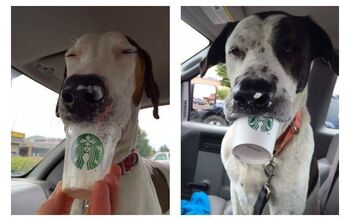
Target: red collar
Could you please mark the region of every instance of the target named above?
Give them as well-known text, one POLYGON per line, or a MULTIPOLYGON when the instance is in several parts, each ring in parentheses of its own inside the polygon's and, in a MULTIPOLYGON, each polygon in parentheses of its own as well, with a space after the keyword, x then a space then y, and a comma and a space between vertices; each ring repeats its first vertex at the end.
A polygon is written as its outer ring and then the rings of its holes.
POLYGON ((296 133, 297 134, 301 126, 301 122, 302 114, 301 112, 297 112, 294 119, 293 120, 290 124, 285 132, 277 139, 274 150, 274 156, 278 155, 284 148, 287 144, 293 137, 296 133))
POLYGON ((127 156, 124 160, 117 164, 121 167, 122 173, 122 175, 124 175, 129 171, 135 168, 138 162, 139 158, 138 154, 136 150, 137 149, 133 149, 130 155, 127 156))

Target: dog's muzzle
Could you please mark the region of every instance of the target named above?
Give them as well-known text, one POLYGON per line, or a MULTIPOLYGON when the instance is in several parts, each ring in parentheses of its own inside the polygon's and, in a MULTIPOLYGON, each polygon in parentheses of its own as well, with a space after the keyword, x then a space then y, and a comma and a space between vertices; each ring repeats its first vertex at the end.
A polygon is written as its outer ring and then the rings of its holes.
POLYGON ((244 78, 235 85, 233 89, 233 98, 234 104, 237 104, 242 110, 246 110, 252 113, 257 112, 261 112, 268 108, 272 103, 273 97, 276 92, 276 85, 263 78, 257 77, 253 78, 249 77, 244 78))
POLYGON ((96 114, 104 110, 104 105, 107 100, 107 90, 104 81, 98 75, 92 74, 87 75, 73 75, 66 79, 63 85, 61 95, 61 99, 63 104, 67 111, 72 115, 74 120, 81 121, 88 121, 93 120, 96 114))

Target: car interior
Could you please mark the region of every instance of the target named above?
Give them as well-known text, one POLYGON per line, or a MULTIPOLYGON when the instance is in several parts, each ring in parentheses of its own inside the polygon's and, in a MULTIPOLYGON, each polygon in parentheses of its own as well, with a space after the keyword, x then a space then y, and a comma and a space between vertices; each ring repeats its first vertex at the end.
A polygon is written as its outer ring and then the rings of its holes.
MULTIPOLYGON (((169 7, 163 7, 12 7, 11 11, 12 21, 11 25, 12 32, 11 37, 12 45, 11 70, 13 79, 23 74, 50 89, 58 93, 63 82, 65 65, 64 56, 65 51, 71 47, 76 39, 86 33, 102 33, 110 31, 118 31, 130 37, 149 53, 153 64, 153 73, 160 90, 159 105, 169 105, 169 7)), ((64 140, 58 146, 51 150, 43 160, 28 173, 22 176, 12 177, 11 186, 11 196, 12 214, 33 214, 48 197, 62 177, 64 154, 64 140)), ((152 106, 151 100, 144 95, 140 107, 145 108, 152 106)))
MULTIPOLYGON (((196 122, 190 120, 192 104, 193 86, 190 81, 198 76, 200 71, 199 64, 206 54, 210 45, 200 51, 182 63, 181 73, 181 195, 182 199, 189 199, 194 192, 203 191, 209 195, 211 214, 232 214, 230 199, 230 181, 222 164, 220 154, 221 142, 228 127, 196 122)), ((338 149, 339 130, 325 127, 325 122, 337 77, 332 72, 327 65, 320 60, 315 60, 312 67, 308 86, 309 90, 307 106, 311 116, 311 124, 314 133, 315 149, 314 153, 318 161, 320 186, 331 176, 330 171, 335 166, 336 172, 332 181, 331 189, 324 207, 319 213, 326 214, 339 214, 339 186, 338 169, 339 163, 336 156, 338 149)), ((283 11, 294 15, 309 16, 327 32, 337 53, 339 49, 339 11, 338 7, 239 7, 186 7, 181 8, 181 19, 212 42, 225 26, 225 21, 218 24, 216 20, 237 21, 258 12, 269 11, 283 11), (227 17, 221 15, 224 10, 227 17)), ((304 214, 308 214, 308 208, 318 205, 308 202, 307 207, 304 214)))

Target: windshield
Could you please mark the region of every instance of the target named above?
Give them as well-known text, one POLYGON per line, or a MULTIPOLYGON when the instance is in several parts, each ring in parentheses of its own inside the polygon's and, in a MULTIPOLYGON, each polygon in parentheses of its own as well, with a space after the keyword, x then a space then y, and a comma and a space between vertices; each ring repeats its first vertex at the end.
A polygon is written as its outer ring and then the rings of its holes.
POLYGON ((206 38, 196 30, 189 25, 183 21, 181 19, 182 44, 181 61, 185 61, 209 45, 209 40, 206 38))

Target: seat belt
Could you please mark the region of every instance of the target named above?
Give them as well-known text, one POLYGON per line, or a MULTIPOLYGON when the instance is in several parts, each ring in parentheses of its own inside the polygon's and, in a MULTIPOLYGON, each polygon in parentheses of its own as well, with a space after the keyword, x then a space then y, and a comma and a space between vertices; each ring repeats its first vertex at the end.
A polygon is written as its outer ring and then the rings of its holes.
POLYGON ((336 151, 332 162, 331 167, 329 174, 327 178, 322 185, 319 190, 319 194, 320 204, 321 213, 324 213, 324 209, 329 196, 330 190, 331 190, 333 181, 338 167, 339 159, 339 143, 336 151))

